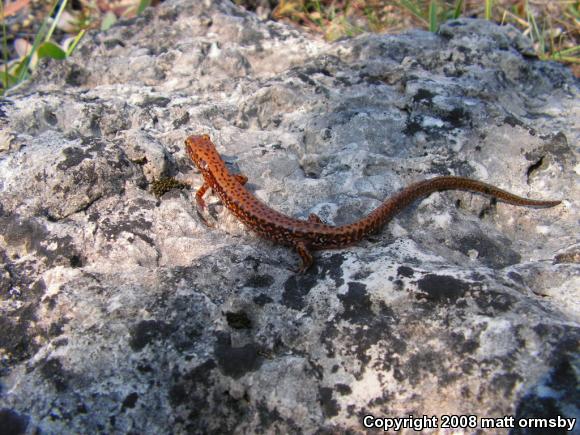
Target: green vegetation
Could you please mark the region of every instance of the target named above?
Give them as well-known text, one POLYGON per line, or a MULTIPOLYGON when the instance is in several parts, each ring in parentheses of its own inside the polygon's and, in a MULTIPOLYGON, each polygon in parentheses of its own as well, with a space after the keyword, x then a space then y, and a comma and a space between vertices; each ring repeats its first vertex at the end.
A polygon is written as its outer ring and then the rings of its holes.
MULTIPOLYGON (((509 23, 517 27, 533 42, 536 52, 541 59, 551 59, 576 65, 580 64, 580 0, 539 0, 534 2, 527 0, 487 0, 483 1, 471 0, 399 0, 390 2, 378 0, 280 0, 272 15, 275 19, 289 21, 323 35, 328 41, 361 33, 365 31, 394 33, 419 26, 436 33, 440 24, 448 20, 463 16, 484 18, 502 24, 509 23)), ((250 1, 238 0, 239 4, 251 3, 250 1)))
MULTIPOLYGON (((2 20, 2 63, 0 67, 0 95, 4 95, 5 91, 15 86, 29 78, 31 73, 36 67, 39 60, 43 58, 50 58, 60 60, 65 59, 71 55, 88 29, 97 28, 104 31, 111 27, 120 17, 111 10, 105 11, 97 9, 89 2, 81 12, 72 11, 68 0, 54 0, 41 23, 36 24, 37 29, 32 44, 24 39, 8 34, 6 19, 8 6, 12 6, 16 3, 9 4, 0 0, 0 16, 2 20), (60 30, 66 37, 58 38, 62 41, 59 45, 55 40, 55 33, 60 30), (14 45, 13 55, 10 59, 11 49, 9 41, 14 45)), ((130 17, 140 13, 147 7, 151 5, 151 0, 135 0, 135 4, 127 6, 119 16, 124 17, 130 17)), ((19 2, 25 8, 29 2, 19 2)))
MULTIPOLYGON (((67 4, 67 0, 63 0, 60 4, 57 0, 53 3, 50 13, 40 26, 32 44, 26 49, 26 53, 18 59, 13 61, 9 61, 8 56, 8 38, 5 21, 2 19, 2 30, 3 40, 2 44, 3 56, 3 64, 0 73, 0 81, 2 85, 2 90, 9 88, 29 78, 30 70, 34 68, 38 60, 44 57, 48 57, 56 59, 64 59, 71 54, 84 34, 84 30, 79 31, 75 38, 65 48, 50 40, 56 28, 56 24, 60 18, 67 4), (54 14, 55 18, 50 21, 49 17, 54 14)), ((0 13, 4 18, 4 2, 1 3, 0 13)))
POLYGON ((160 179, 154 180, 151 184, 151 188, 152 192, 155 196, 159 198, 169 191, 175 189, 180 189, 189 188, 189 185, 176 180, 175 178, 169 177, 161 177, 160 179))
MULTIPOLYGON (((330 41, 345 37, 351 37, 367 31, 395 33, 419 26, 436 33, 441 23, 462 16, 483 18, 503 24, 509 23, 519 28, 532 42, 539 58, 546 60, 550 59, 571 64, 576 74, 580 73, 580 0, 453 0, 280 0, 272 13, 272 18, 301 26, 320 34, 330 41)), ((125 3, 121 9, 113 9, 108 4, 89 1, 79 3, 84 7, 79 11, 73 11, 68 0, 54 0, 41 22, 32 24, 36 34, 32 42, 8 33, 6 18, 15 12, 15 7, 26 7, 29 0, 22 0, 10 3, 0 0, 0 15, 2 19, 2 63, 0 67, 0 95, 28 78, 40 59, 45 57, 60 60, 70 56, 88 29, 98 28, 104 31, 111 27, 119 18, 128 18, 139 14, 147 7, 155 4, 158 0, 135 0, 125 3)), ((256 3, 252 0, 234 0, 240 5, 251 9, 256 3)))

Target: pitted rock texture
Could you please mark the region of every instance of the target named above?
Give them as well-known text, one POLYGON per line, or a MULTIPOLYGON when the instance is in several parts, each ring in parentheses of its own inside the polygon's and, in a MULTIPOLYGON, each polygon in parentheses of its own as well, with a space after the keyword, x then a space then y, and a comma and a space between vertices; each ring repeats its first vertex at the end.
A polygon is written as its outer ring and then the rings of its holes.
POLYGON ((535 60, 527 39, 513 29, 481 21, 461 20, 445 23, 437 34, 416 31, 400 35, 366 35, 329 44, 281 24, 263 21, 225 1, 170 1, 104 33, 90 33, 74 56, 65 62, 44 64, 33 81, 0 102, 0 425, 17 433, 364 433, 363 416, 389 417, 458 415, 578 418, 579 258, 578 84, 564 66, 535 60), (394 192, 412 182, 438 175, 457 175, 480 179, 529 198, 565 200, 557 208, 540 210, 505 205, 487 197, 460 192, 437 193, 407 208, 379 233, 351 248, 316 253, 316 264, 306 275, 295 275, 296 253, 258 238, 235 220, 211 195, 207 200, 214 227, 207 227, 194 210, 194 192, 203 182, 183 151, 187 135, 209 133, 232 170, 249 176, 248 188, 271 207, 301 219, 314 212, 333 225, 345 224, 365 216, 394 192), (151 185, 164 176, 193 185, 155 197, 151 185))

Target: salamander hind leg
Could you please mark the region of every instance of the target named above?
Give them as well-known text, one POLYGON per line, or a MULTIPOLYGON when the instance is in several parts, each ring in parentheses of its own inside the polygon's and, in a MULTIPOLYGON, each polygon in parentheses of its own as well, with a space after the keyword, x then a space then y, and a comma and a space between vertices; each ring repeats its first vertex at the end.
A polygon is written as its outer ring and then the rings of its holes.
POLYGON ((301 265, 295 272, 302 274, 306 272, 314 263, 314 259, 307 246, 304 242, 300 241, 294 244, 294 247, 299 255, 302 261, 301 265))

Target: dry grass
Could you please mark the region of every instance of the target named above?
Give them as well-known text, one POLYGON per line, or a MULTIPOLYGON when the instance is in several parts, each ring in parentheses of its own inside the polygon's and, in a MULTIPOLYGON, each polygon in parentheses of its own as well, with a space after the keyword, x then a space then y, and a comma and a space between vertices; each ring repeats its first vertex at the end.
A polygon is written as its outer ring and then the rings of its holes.
MULTIPOLYGON (((423 28, 435 31, 440 23, 456 16, 486 18, 502 24, 511 24, 518 28, 532 40, 537 54, 542 59, 551 59, 570 64, 578 77, 580 70, 580 0, 486 0, 445 1, 441 0, 403 0, 395 1, 373 0, 280 0, 271 15, 274 19, 291 23, 322 35, 330 41, 343 37, 353 36, 362 32, 397 33, 412 28, 423 28)), ((251 0, 238 0, 237 4, 254 7, 256 2, 251 0)))
MULTIPOLYGON (((500 23, 510 23, 522 30, 533 42, 536 52, 541 59, 550 59, 569 64, 580 77, 580 0, 392 0, 235 0, 239 5, 255 10, 258 6, 271 12, 270 16, 274 19, 291 23, 322 35, 330 41, 367 32, 396 33, 412 28, 423 28, 436 31, 440 23, 458 16, 487 18, 500 23)), ((154 5, 160 0, 74 0, 22 0, 0 0, 0 9, 2 40, 2 54, 0 62, 0 94, 26 79, 38 60, 44 56, 62 60, 71 54, 87 29, 93 28, 108 29, 117 19, 133 17, 149 5, 154 5)))

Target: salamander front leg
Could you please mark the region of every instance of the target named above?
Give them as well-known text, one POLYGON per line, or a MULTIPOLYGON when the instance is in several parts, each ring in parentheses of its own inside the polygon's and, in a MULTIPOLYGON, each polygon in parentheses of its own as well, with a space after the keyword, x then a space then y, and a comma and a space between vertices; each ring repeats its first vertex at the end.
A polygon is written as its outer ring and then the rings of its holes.
POLYGON ((195 196, 196 198, 196 202, 198 209, 202 211, 205 209, 206 205, 204 200, 203 197, 207 191, 211 186, 206 182, 204 182, 202 186, 198 189, 195 196))
POLYGON ((301 258, 302 264, 295 272, 302 274, 304 273, 313 265, 314 261, 313 257, 308 249, 307 245, 301 241, 294 243, 294 247, 301 258))
POLYGON ((209 222, 206 218, 203 213, 206 207, 205 201, 204 201, 203 197, 207 191, 211 186, 205 181, 202 186, 198 189, 195 196, 196 200, 196 210, 198 215, 205 225, 209 227, 214 227, 214 225, 209 222))

